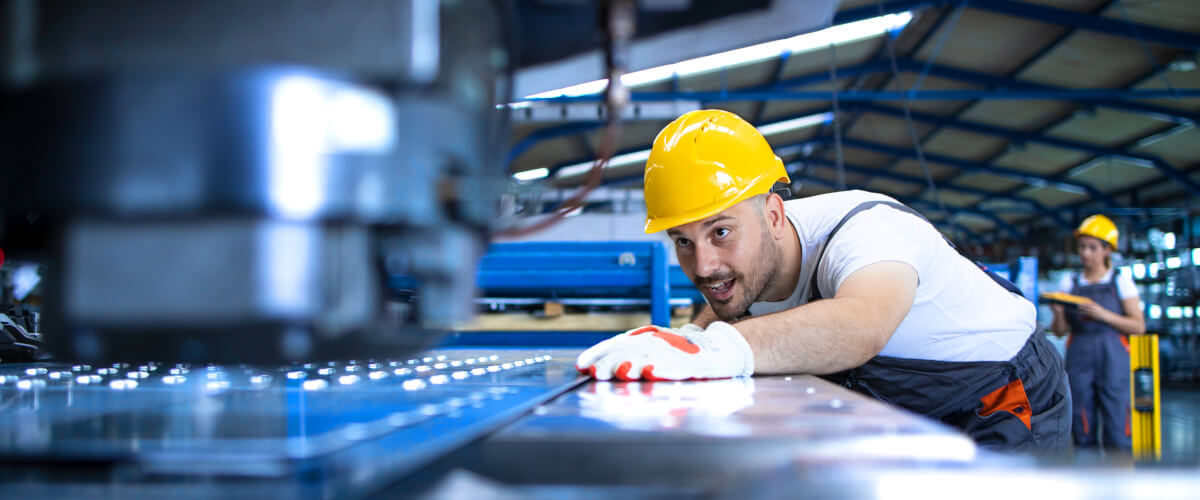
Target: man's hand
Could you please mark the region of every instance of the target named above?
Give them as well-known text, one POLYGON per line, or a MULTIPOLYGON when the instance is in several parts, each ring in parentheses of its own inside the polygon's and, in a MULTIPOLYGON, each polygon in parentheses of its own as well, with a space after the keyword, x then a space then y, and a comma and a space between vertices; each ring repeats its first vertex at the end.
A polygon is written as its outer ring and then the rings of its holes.
POLYGON ((577 370, 601 380, 616 378, 623 380, 676 380, 722 378, 753 375, 754 369, 754 357, 749 345, 738 331, 730 323, 713 322, 706 330, 691 324, 679 329, 648 326, 632 330, 604 341, 583 352, 577 359, 577 370))

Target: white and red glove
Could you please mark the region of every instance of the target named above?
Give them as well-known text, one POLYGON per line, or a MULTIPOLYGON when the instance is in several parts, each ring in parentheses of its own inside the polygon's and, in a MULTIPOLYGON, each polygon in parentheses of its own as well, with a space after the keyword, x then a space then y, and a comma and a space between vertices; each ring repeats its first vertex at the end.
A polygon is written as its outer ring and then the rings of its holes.
POLYGON ((599 343, 580 354, 576 366, 579 371, 600 380, 677 380, 726 378, 752 375, 754 371, 754 358, 750 347, 742 335, 730 324, 718 321, 713 323, 706 329, 690 324, 678 329, 648 326, 632 330, 599 343))

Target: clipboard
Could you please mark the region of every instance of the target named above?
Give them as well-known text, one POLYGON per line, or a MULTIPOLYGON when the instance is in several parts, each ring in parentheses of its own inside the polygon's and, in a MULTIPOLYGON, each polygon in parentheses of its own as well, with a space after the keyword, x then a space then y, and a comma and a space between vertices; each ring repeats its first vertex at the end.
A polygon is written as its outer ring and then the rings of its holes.
POLYGON ((1045 302, 1049 303, 1062 305, 1068 307, 1077 307, 1082 304, 1092 302, 1090 298, 1059 292, 1049 292, 1040 294, 1039 298, 1041 302, 1045 302))

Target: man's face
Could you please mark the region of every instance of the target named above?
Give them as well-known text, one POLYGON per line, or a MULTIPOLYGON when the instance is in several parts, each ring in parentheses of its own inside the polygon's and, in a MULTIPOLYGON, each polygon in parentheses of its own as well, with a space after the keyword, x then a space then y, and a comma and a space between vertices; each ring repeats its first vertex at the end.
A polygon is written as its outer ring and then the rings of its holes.
POLYGON ((760 301, 780 268, 782 252, 772 235, 761 208, 764 199, 756 196, 708 218, 673 228, 666 232, 673 241, 678 260, 682 269, 704 295, 716 315, 724 321, 734 321, 745 315, 753 302, 760 301))

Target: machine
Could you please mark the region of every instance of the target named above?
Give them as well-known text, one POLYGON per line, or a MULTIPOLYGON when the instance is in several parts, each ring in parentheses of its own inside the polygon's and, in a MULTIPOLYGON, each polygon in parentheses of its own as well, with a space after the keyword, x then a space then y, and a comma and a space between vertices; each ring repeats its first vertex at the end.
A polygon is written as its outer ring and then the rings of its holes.
POLYGON ((249 4, 227 0, 157 3, 6 0, 2 5, 0 81, 3 99, 0 205, 6 218, 4 244, 11 253, 34 253, 48 262, 44 329, 51 352, 73 361, 153 361, 274 362, 343 357, 356 352, 412 352, 432 336, 420 328, 440 328, 469 316, 473 288, 468 264, 477 260, 493 219, 501 178, 495 152, 501 125, 494 106, 505 75, 503 13, 493 3, 386 0, 351 2, 292 1, 249 4), (389 323, 383 313, 382 268, 395 267, 420 277, 425 297, 421 325, 389 323))
MULTIPOLYGON (((15 260, 42 262, 45 271, 43 329, 51 353, 78 362, 158 361, 274 363, 384 353, 408 355, 473 313, 474 267, 500 222, 501 194, 512 184, 502 163, 510 139, 508 108, 517 80, 575 78, 582 72, 613 75, 659 62, 667 54, 632 37, 654 35, 768 7, 769 2, 536 0, 510 1, 369 0, 357 3, 304 0, 249 4, 233 0, 167 2, 150 5, 131 0, 84 4, 68 0, 0 1, 0 197, 0 246, 15 260), (415 313, 402 322, 389 312, 386 275, 411 275, 421 285, 415 313)), ((803 26, 828 23, 834 1, 806 0, 813 12, 803 26)), ((610 143, 617 144, 620 111, 608 114, 610 143)), ((713 39, 688 50, 714 50, 738 40, 713 39)), ((606 106, 620 105, 624 96, 616 85, 606 106)))

